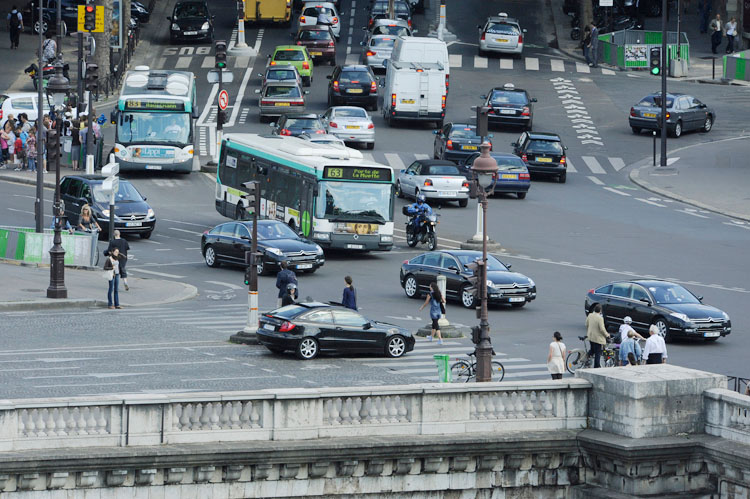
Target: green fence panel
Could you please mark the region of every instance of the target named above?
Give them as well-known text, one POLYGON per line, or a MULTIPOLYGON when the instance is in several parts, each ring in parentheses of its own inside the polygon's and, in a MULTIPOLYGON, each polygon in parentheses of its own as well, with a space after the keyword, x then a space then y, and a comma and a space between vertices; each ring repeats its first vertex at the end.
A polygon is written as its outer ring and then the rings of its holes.
POLYGON ((659 31, 648 31, 644 33, 644 44, 651 45, 661 45, 662 41, 662 33, 659 31))
POLYGON ((617 47, 617 65, 620 69, 625 67, 625 64, 624 47, 617 47))

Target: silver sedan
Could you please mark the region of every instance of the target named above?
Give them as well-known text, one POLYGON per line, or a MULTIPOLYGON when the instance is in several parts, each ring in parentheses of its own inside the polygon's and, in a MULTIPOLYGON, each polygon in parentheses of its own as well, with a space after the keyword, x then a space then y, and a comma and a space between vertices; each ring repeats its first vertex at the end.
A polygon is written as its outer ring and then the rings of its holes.
POLYGON ((389 60, 391 57, 396 37, 388 35, 374 35, 369 39, 369 43, 362 52, 362 63, 369 66, 374 70, 379 69, 385 69, 385 61, 389 60))
POLYGON ((346 143, 360 143, 365 144, 368 149, 373 149, 375 141, 375 130, 374 125, 370 116, 363 108, 352 106, 336 106, 328 109, 321 117, 322 122, 326 128, 327 133, 335 135, 346 143))

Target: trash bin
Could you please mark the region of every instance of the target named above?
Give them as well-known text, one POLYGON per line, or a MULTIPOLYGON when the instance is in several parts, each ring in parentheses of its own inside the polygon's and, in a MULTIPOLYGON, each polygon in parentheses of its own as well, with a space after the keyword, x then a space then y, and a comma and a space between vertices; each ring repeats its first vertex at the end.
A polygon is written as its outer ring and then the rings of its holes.
POLYGON ((452 381, 451 372, 449 364, 450 359, 450 355, 446 354, 436 354, 432 356, 436 362, 438 370, 439 378, 439 382, 444 383, 451 383, 452 381))

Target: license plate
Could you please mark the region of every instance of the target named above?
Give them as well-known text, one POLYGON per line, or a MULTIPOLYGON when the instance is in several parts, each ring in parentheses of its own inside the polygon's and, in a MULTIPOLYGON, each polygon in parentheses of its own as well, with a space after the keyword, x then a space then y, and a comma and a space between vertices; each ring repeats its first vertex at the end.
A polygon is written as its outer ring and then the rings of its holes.
POLYGON ((656 114, 654 113, 643 113, 643 116, 646 117, 652 118, 656 118, 656 114))
POLYGON ((284 102, 279 102, 275 103, 275 106, 286 106, 286 107, 290 106, 290 103, 284 102))
POLYGON ((272 324, 268 323, 264 323, 263 325, 263 329, 270 330, 270 331, 274 331, 275 330, 275 326, 272 324))
POLYGON ((298 270, 299 269, 308 269, 312 268, 313 265, 311 264, 300 264, 296 266, 298 270))
POLYGON ((360 88, 349 88, 351 89, 347 89, 347 93, 358 94, 364 93, 362 92, 364 91, 360 88))
POLYGON ((515 115, 516 113, 516 111, 512 109, 502 109, 500 112, 500 114, 507 115, 515 115))
POLYGON ((413 99, 401 99, 401 103, 404 104, 414 104, 415 102, 415 100, 413 99))
POLYGON ((142 222, 127 222, 126 225, 126 227, 140 227, 142 226, 142 222))
POLYGON ((508 39, 500 38, 496 38, 495 41, 501 43, 508 43, 509 40, 508 39))
POLYGON ((358 244, 348 244, 346 245, 347 249, 364 249, 364 245, 358 244))
POLYGON ((321 56, 322 54, 322 52, 317 51, 313 51, 309 53, 313 56, 321 56))
POLYGON ((517 174, 502 174, 501 177, 503 179, 511 179, 515 180, 518 178, 517 174))
POLYGON ((542 157, 540 158, 536 158, 536 161, 541 162, 547 163, 551 163, 552 161, 552 159, 550 158, 542 157))
POLYGON ((704 332, 704 337, 718 337, 720 336, 720 332, 706 332, 705 334, 704 332))
POLYGON ((346 125, 345 128, 348 129, 358 129, 361 127, 354 125, 346 125))
POLYGON ((199 33, 196 31, 185 31, 183 34, 187 36, 196 35, 199 33))
POLYGON ((442 197, 449 197, 456 196, 458 192, 454 191, 438 191, 438 195, 442 197))
POLYGON ((510 297, 509 300, 509 302, 513 303, 518 302, 524 302, 526 298, 522 297, 510 297))
POLYGON ((162 170, 162 167, 159 165, 146 165, 145 169, 146 168, 148 170, 162 170))
POLYGON ((471 146, 462 146, 462 150, 477 150, 477 146, 469 145, 471 146))

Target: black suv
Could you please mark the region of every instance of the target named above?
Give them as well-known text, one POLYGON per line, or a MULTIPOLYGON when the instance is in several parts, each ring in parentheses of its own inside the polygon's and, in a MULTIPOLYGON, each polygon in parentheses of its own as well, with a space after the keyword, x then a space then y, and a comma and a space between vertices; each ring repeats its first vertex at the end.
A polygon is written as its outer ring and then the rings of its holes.
POLYGON ((305 134, 311 135, 318 134, 325 134, 326 130, 320 118, 317 114, 292 113, 281 115, 276 123, 270 123, 273 128, 272 134, 276 135, 293 136, 299 136, 305 134))
POLYGON ((483 106, 490 108, 488 114, 488 126, 506 125, 515 126, 520 126, 527 130, 531 130, 533 123, 533 103, 537 102, 537 98, 531 98, 525 90, 516 88, 514 85, 509 83, 501 87, 492 88, 488 94, 480 96, 484 101, 483 106))
POLYGON ((214 16, 211 15, 206 1, 200 0, 179 1, 174 8, 172 16, 166 18, 171 22, 170 31, 170 39, 172 43, 179 41, 207 41, 212 42, 214 35, 214 16))
MULTIPOLYGON (((92 214, 102 228, 101 238, 109 233, 109 196, 101 192, 101 185, 105 177, 98 175, 75 175, 64 177, 61 181, 60 190, 61 198, 64 203, 66 217, 72 226, 78 225, 81 209, 85 203, 91 207, 92 214)), ((153 209, 147 204, 145 199, 129 181, 120 179, 118 191, 115 198, 114 228, 118 230, 123 234, 139 234, 141 238, 148 239, 151 235, 155 227, 155 214, 153 209)))
POLYGON ((567 163, 565 152, 567 148, 563 144, 559 135, 553 133, 537 132, 523 132, 517 142, 511 143, 514 148, 514 153, 526 163, 529 173, 555 176, 560 183, 566 183, 567 163))
POLYGON ((328 106, 343 105, 351 105, 362 106, 370 110, 376 111, 378 98, 377 79, 370 67, 366 65, 347 65, 336 67, 331 75, 326 76, 330 80, 328 90, 328 106))

